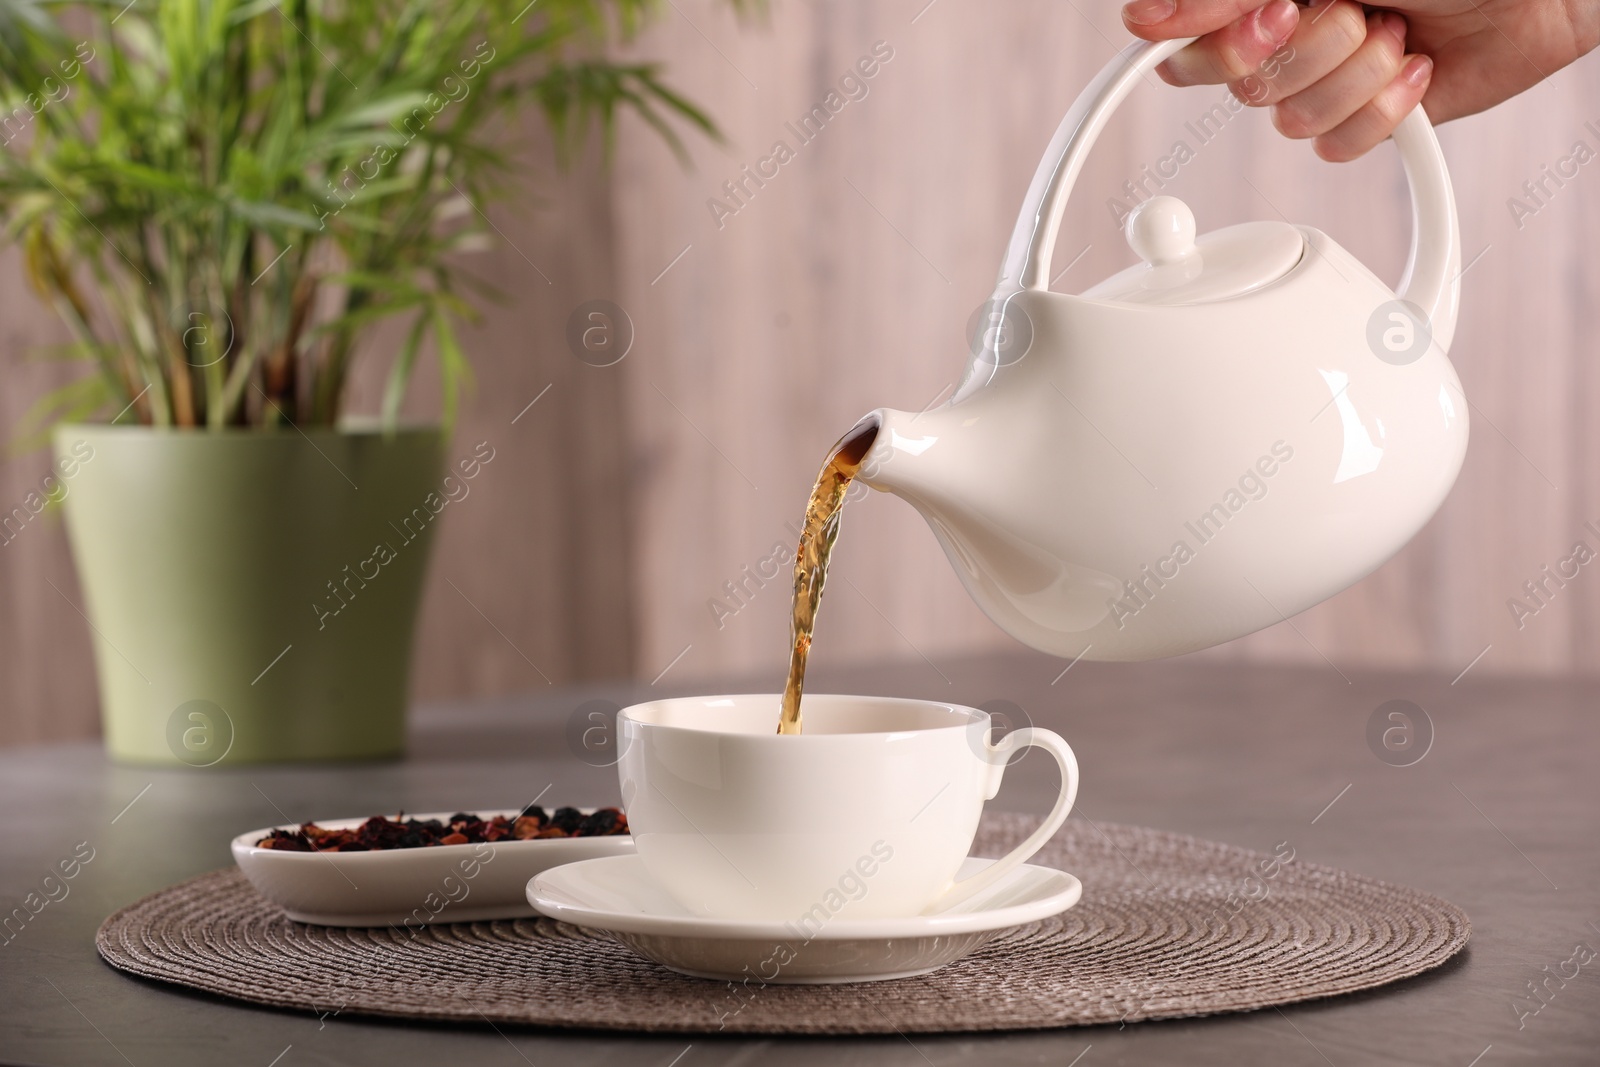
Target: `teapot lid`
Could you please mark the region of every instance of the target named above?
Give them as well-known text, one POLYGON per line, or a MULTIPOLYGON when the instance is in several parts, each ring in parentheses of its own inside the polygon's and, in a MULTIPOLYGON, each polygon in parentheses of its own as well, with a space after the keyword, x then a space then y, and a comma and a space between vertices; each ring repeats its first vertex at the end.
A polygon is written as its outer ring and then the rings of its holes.
POLYGON ((1299 228, 1280 221, 1255 221, 1228 227, 1197 237, 1194 216, 1186 204, 1172 196, 1156 196, 1137 205, 1126 219, 1127 242, 1145 261, 1118 273, 1080 294, 1087 299, 1155 305, 1192 305, 1238 296, 1264 287, 1288 273, 1304 256, 1305 240, 1299 228))

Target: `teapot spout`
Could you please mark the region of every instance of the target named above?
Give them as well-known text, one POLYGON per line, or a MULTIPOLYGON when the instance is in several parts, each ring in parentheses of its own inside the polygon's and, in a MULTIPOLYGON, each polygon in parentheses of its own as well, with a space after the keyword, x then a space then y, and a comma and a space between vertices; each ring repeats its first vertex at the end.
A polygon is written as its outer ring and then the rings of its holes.
POLYGON ((847 442, 870 426, 873 436, 855 479, 873 489, 915 499, 922 494, 931 464, 922 457, 938 441, 938 411, 916 413, 880 408, 863 417, 846 438, 847 442))

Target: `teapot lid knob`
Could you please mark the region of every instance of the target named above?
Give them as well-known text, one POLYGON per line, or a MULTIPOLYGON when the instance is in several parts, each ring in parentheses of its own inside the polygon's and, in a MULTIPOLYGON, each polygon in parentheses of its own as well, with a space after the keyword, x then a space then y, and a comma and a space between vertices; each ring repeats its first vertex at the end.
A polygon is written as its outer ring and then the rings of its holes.
POLYGON ((1126 235, 1128 243, 1139 256, 1153 266, 1165 266, 1186 261, 1196 253, 1196 223, 1192 212, 1184 202, 1173 196, 1156 196, 1135 206, 1126 219, 1126 235))

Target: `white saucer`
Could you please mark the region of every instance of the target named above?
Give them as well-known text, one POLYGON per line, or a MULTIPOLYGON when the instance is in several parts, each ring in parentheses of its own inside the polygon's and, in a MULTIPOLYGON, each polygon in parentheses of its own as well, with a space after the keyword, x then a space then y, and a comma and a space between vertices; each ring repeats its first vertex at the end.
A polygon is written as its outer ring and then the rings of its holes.
MULTIPOLYGON (((875 981, 924 974, 971 953, 1008 928, 1059 914, 1081 898, 1082 884, 1071 874, 1041 866, 1022 865, 993 887, 945 911, 929 915, 874 919, 835 918, 812 927, 776 920, 709 919, 692 915, 651 879, 636 854, 572 862, 537 874, 527 884, 527 898, 542 915, 609 935, 645 957, 686 975, 738 982, 753 988, 765 984, 810 984, 875 981)), ((957 877, 968 877, 994 861, 969 857, 957 877)))

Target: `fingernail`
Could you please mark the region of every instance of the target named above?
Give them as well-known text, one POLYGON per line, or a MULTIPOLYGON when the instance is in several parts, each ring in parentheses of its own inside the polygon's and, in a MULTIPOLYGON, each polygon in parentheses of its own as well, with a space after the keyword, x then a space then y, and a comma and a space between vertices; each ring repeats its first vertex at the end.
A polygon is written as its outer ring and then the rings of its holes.
POLYGON ((1292 34, 1298 22, 1299 12, 1297 5, 1290 0, 1274 0, 1258 10, 1257 28, 1262 39, 1275 49, 1283 44, 1292 34))
POLYGON ((1426 84, 1430 77, 1433 63, 1430 57, 1418 54, 1411 57, 1407 61, 1402 71, 1402 78, 1414 87, 1420 87, 1426 84))
POLYGON ((1143 26, 1155 25, 1168 19, 1175 13, 1176 7, 1174 0, 1134 0, 1124 6, 1122 13, 1125 20, 1130 23, 1143 26))

